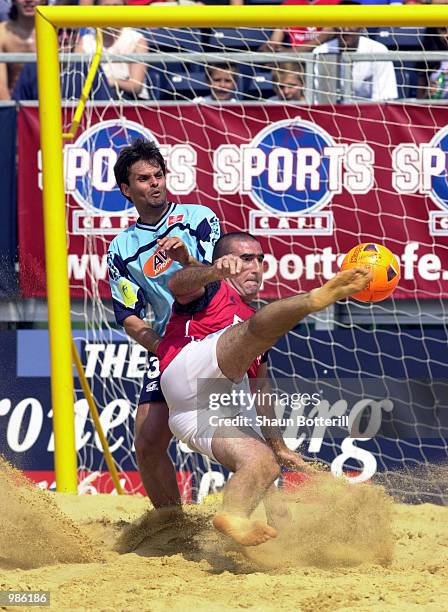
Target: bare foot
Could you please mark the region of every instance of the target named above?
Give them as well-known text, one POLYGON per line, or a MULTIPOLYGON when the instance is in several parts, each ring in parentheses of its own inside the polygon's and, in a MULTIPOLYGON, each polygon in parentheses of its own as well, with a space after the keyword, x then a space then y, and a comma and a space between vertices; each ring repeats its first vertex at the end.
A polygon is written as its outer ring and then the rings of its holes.
POLYGON ((365 265, 360 267, 352 268, 347 270, 341 271, 323 285, 323 286, 313 290, 310 294, 311 306, 314 312, 325 308, 339 300, 359 292, 363 290, 373 278, 371 272, 365 265))
POLYGON ((244 546, 257 546, 277 536, 277 531, 272 527, 267 524, 260 521, 251 521, 247 519, 226 513, 219 513, 214 518, 212 522, 214 527, 222 533, 230 537, 236 542, 244 546))

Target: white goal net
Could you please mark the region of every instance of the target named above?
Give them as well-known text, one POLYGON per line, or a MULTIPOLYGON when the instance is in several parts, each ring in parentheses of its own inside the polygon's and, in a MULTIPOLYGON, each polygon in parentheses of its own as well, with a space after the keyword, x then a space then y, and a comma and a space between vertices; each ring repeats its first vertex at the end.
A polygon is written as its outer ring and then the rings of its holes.
MULTIPOLYGON (((343 254, 359 243, 384 244, 400 259, 401 280, 392 298, 374 304, 349 300, 300 324, 270 352, 270 371, 275 389, 289 393, 320 393, 321 402, 299 408, 305 417, 347 416, 360 427, 356 436, 350 428, 285 423, 282 427, 289 446, 357 480, 378 478, 406 500, 446 502, 443 484, 448 432, 446 299, 448 295, 448 196, 446 155, 448 151, 448 36, 445 28, 364 28, 344 33, 298 28, 275 32, 271 29, 111 29, 103 30, 103 58, 78 132, 66 145, 67 224, 74 333, 126 491, 140 489, 133 445, 133 418, 147 361, 144 349, 129 341, 123 330, 115 325, 108 286, 105 253, 112 237, 135 220, 135 211, 115 186, 112 168, 119 149, 137 137, 147 137, 159 144, 168 165, 168 196, 175 202, 204 204, 217 212, 223 231, 248 230, 260 239, 266 254, 266 268, 260 303, 312 288, 336 273, 343 254)), ((61 61, 65 131, 70 127, 74 106, 95 45, 95 33, 87 30, 69 35, 61 61)), ((186 499, 195 500, 224 485, 226 473, 175 441, 170 449, 186 499)), ((85 487, 106 488, 105 462, 88 414, 87 404, 77 387, 77 440, 79 460, 85 487)), ((285 487, 294 481, 292 474, 284 474, 285 487)), ((288 418, 294 410, 282 407, 282 416, 288 418)))

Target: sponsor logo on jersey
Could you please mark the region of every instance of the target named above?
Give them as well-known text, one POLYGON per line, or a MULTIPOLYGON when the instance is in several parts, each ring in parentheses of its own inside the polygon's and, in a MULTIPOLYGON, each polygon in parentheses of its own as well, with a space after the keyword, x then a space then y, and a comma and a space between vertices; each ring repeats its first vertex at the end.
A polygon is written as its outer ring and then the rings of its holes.
POLYGON ((169 226, 173 225, 177 223, 181 223, 183 221, 184 217, 184 215, 182 214, 178 214, 174 215, 170 215, 168 218, 167 225, 169 226))
POLYGON ((136 293, 135 293, 131 282, 127 279, 122 279, 118 284, 118 288, 123 298, 124 304, 127 307, 132 307, 138 300, 136 293))
POLYGON ((158 142, 151 131, 135 122, 122 118, 100 122, 91 126, 83 132, 75 142, 64 149, 65 161, 66 190, 81 208, 72 212, 72 232, 78 234, 116 234, 135 222, 138 216, 132 203, 124 197, 116 183, 113 169, 120 151, 125 146, 129 145, 135 138, 143 138, 158 142))
POLYGON ((150 277, 155 277, 164 272, 173 264, 173 260, 167 255, 166 250, 158 249, 149 257, 144 266, 143 270, 146 275, 150 277))
POLYGON ((146 392, 150 392, 155 391, 159 389, 159 385, 158 381, 152 381, 146 385, 146 392))

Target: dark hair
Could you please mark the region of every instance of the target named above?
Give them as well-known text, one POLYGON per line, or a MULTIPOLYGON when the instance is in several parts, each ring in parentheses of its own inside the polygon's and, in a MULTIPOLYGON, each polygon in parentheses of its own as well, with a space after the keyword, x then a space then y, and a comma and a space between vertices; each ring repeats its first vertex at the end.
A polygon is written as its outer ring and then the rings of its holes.
MULTIPOLYGON (((16 21, 18 18, 18 9, 15 0, 12 0, 10 8, 8 14, 8 19, 11 21, 16 21)), ((40 6, 44 6, 48 4, 47 0, 46 0, 42 2, 41 1, 40 6)))
POLYGON ((213 262, 222 257, 230 253, 232 249, 232 245, 233 241, 238 239, 245 240, 251 240, 258 243, 258 239, 254 236, 246 232, 240 231, 227 233, 221 236, 216 243, 214 248, 212 260, 213 262))
POLYGON ((161 153, 155 142, 140 138, 133 141, 131 145, 124 147, 120 152, 114 167, 114 173, 117 184, 120 189, 122 183, 129 185, 129 170, 133 164, 141 160, 146 161, 152 165, 160 167, 165 176, 166 170, 165 162, 161 153))
POLYGON ((211 73, 215 70, 221 70, 231 72, 233 76, 237 77, 237 69, 235 65, 229 62, 220 62, 218 63, 213 63, 205 65, 205 73, 208 81, 211 81, 211 73))

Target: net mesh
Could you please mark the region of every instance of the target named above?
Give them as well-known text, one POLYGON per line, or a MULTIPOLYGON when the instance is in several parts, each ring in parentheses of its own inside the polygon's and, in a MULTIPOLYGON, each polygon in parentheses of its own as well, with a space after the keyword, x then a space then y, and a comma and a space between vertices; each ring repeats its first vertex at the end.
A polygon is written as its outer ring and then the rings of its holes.
MULTIPOLYGON (((207 204, 219 215, 224 231, 247 230, 257 234, 267 255, 261 303, 316 286, 336 272, 341 255, 360 242, 385 244, 400 258, 402 279, 392 298, 378 304, 347 301, 302 322, 270 352, 270 368, 274 389, 298 393, 312 389, 329 398, 326 405, 302 407, 305 416, 345 414, 358 421, 361 432, 357 441, 345 431, 286 424, 282 428, 289 447, 362 479, 377 474, 393 492, 409 500, 446 502, 444 481, 447 446, 446 378, 447 212, 445 145, 448 49, 446 28, 365 28, 337 36, 333 30, 298 28, 278 33, 270 29, 104 29, 104 55, 79 132, 70 145, 88 153, 66 164, 69 258, 75 336, 126 491, 135 491, 140 485, 126 474, 136 469, 133 441, 134 414, 146 363, 145 350, 132 342, 114 322, 107 280, 105 253, 112 236, 136 219, 133 209, 109 207, 119 197, 111 171, 118 147, 142 132, 156 139, 169 165, 168 190, 175 202, 207 204)), ((93 53, 94 34, 89 31, 66 32, 61 59, 64 128, 68 131, 79 90, 89 64, 88 54, 79 59, 74 52, 93 53)), ((185 499, 200 499, 225 483, 225 471, 174 441, 169 451, 176 464, 185 499)), ((81 391, 76 389, 77 447, 84 488, 102 489, 98 476, 106 467, 81 391)))

